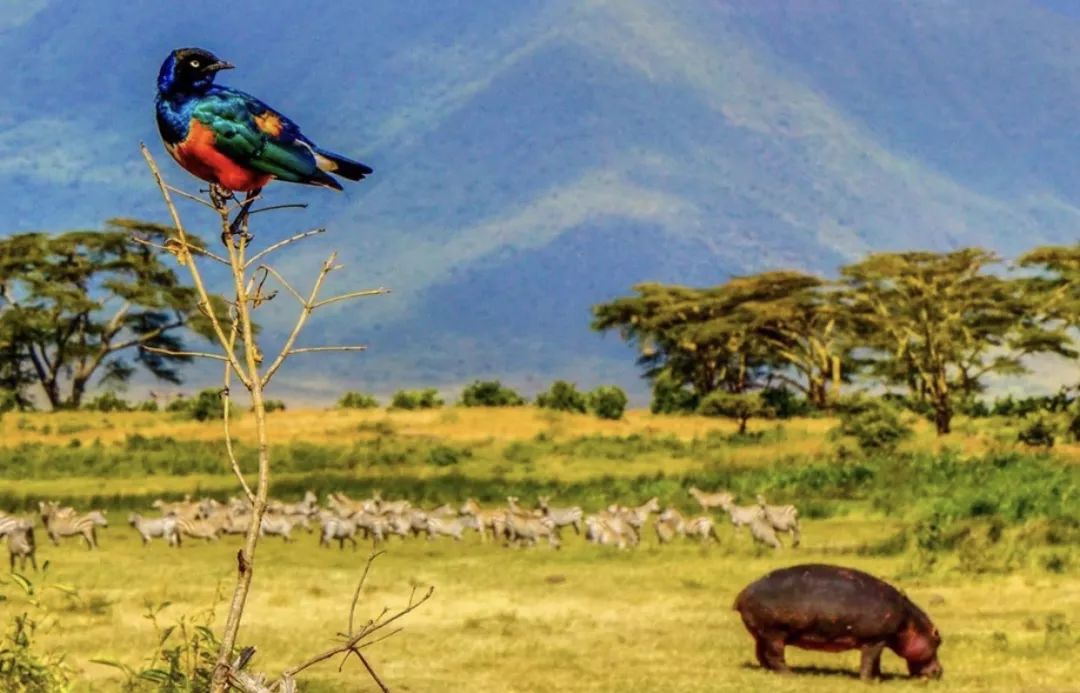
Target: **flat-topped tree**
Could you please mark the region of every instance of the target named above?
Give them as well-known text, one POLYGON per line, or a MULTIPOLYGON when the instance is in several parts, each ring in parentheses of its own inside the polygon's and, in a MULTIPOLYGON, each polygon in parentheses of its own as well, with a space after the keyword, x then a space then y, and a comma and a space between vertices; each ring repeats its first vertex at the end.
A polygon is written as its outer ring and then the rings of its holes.
MULTIPOLYGON (((59 234, 23 233, 0 239, 0 347, 9 355, 1 375, 17 392, 30 382, 39 384, 53 409, 78 408, 92 380, 126 382, 141 367, 162 381, 180 383, 180 369, 191 357, 147 350, 151 346, 177 353, 185 350, 185 339, 194 333, 208 336, 207 323, 197 308, 196 290, 181 281, 163 244, 169 230, 156 224, 115 218, 102 230, 74 231, 59 234), (159 247, 133 240, 132 229, 159 247)), ((211 295, 207 299, 220 312, 225 309, 222 298, 211 295)), ((193 236, 191 244, 202 245, 193 236)))
POLYGON ((855 325, 858 342, 873 352, 872 371, 885 381, 908 386, 913 397, 931 406, 938 434, 948 434, 957 399, 975 395, 988 374, 1017 374, 1027 372, 1022 360, 1025 355, 1042 352, 1071 353, 1065 333, 1043 327, 1033 313, 1025 282, 988 273, 987 269, 999 263, 999 257, 983 249, 969 248, 945 253, 924 252, 876 253, 860 262, 841 268, 844 290, 841 301, 855 325))

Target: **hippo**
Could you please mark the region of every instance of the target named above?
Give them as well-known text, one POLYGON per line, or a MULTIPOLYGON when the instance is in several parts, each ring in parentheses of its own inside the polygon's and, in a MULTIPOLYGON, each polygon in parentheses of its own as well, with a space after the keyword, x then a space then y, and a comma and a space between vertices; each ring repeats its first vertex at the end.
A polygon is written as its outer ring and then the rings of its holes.
POLYGON ((744 588, 733 603, 749 633, 755 638, 757 659, 764 668, 782 673, 789 673, 784 656, 784 647, 790 645, 805 649, 835 652, 853 649, 862 650, 860 677, 864 680, 879 678, 881 654, 886 646, 907 661, 909 674, 914 677, 940 678, 943 671, 936 654, 942 640, 937 629, 925 613, 896 588, 868 574, 854 569, 824 564, 805 564, 773 571, 744 588))

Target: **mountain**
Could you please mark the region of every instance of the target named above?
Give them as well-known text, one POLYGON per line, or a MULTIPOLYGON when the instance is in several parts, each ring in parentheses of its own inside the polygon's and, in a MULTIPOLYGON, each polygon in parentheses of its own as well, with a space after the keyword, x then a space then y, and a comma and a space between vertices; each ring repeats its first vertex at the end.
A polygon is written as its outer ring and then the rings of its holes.
MULTIPOLYGON (((555 377, 573 377, 586 387, 609 380, 642 392, 630 351, 616 339, 588 332, 589 306, 647 280, 704 284, 764 268, 793 267, 826 273, 870 250, 981 245, 1011 256, 1036 244, 1073 242, 1080 223, 1080 180, 1070 173, 1080 149, 1075 133, 1080 117, 1080 12, 1064 0, 872 3, 861 0, 544 0, 445 2, 378 0, 361 3, 233 0, 224 14, 219 3, 77 3, 38 0, 0 11, 0 47, 8 58, 5 99, 0 102, 0 228, 11 231, 95 226, 111 215, 163 218, 160 201, 137 153, 142 139, 164 160, 151 117, 154 77, 167 51, 180 45, 204 45, 239 66, 221 81, 257 94, 298 121, 316 141, 373 165, 375 176, 341 195, 280 185, 270 189, 272 201, 311 203, 304 213, 284 212, 260 219, 259 242, 325 223, 333 232, 281 259, 283 272, 303 278, 335 247, 348 270, 331 276, 330 290, 386 284, 395 293, 316 317, 304 342, 370 343, 368 354, 297 361, 285 384, 297 399, 325 399, 347 386, 384 391, 400 385, 451 385, 489 374, 534 391, 555 377)), ((292 315, 281 305, 263 320, 269 336, 280 340, 292 315)), ((193 188, 197 183, 168 163, 169 180, 193 188)), ((194 222, 201 210, 184 208, 194 222)))

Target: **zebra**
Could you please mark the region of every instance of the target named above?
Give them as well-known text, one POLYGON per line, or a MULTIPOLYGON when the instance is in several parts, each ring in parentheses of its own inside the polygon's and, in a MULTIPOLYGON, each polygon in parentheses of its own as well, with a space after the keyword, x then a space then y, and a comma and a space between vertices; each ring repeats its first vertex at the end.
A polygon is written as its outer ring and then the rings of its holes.
POLYGON ((451 536, 457 541, 461 540, 465 529, 469 526, 469 521, 473 518, 449 517, 428 516, 426 524, 427 539, 430 541, 435 535, 451 536))
POLYGON ((586 540, 599 545, 613 545, 625 550, 628 546, 637 544, 638 538, 632 527, 620 517, 597 515, 589 515, 584 519, 586 540))
POLYGON ((749 524, 750 533, 755 542, 767 545, 776 550, 781 549, 781 544, 772 526, 761 516, 756 516, 749 524))
POLYGON ((210 518, 202 519, 190 519, 180 516, 167 515, 176 520, 176 529, 180 534, 197 539, 204 539, 208 541, 216 541, 222 533, 226 532, 227 517, 218 514, 210 518))
POLYGON ((313 491, 307 490, 303 498, 299 503, 291 504, 287 504, 277 501, 273 501, 268 504, 268 511, 288 516, 292 515, 303 516, 310 516, 317 512, 317 497, 313 491))
POLYGON ((190 494, 185 494, 184 500, 175 502, 167 502, 157 498, 152 504, 152 507, 158 510, 163 515, 172 515, 182 518, 192 520, 197 519, 201 513, 201 504, 192 500, 190 494))
POLYGON ((635 533, 640 533, 641 529, 647 521, 650 514, 654 512, 660 512, 660 508, 658 498, 654 496, 640 506, 634 507, 627 507, 615 505, 609 506, 608 513, 612 515, 617 515, 621 517, 634 528, 635 533))
POLYGON ((736 529, 741 527, 763 519, 765 513, 759 505, 747 506, 740 506, 734 505, 733 499, 727 499, 721 507, 729 516, 732 523, 736 529))
POLYGON ((712 493, 704 492, 695 486, 691 486, 688 490, 689 494, 696 500, 705 512, 708 512, 714 508, 722 508, 726 505, 734 502, 734 495, 726 491, 720 491, 712 493))
POLYGON ((581 508, 576 506, 570 507, 551 507, 549 504, 550 497, 546 496, 538 496, 538 505, 543 514, 552 520, 556 527, 572 526, 576 534, 580 535, 582 530, 582 523, 584 514, 581 508))
POLYGON ((372 500, 375 504, 377 509, 376 512, 383 513, 395 513, 402 514, 406 512, 412 507, 410 502, 406 500, 390 501, 383 500, 381 496, 381 491, 377 490, 373 492, 372 500))
POLYGON ((43 522, 50 539, 55 545, 59 545, 60 538, 81 535, 87 543, 88 550, 97 549, 96 526, 107 527, 108 522, 103 511, 93 510, 84 515, 55 514, 55 505, 47 512, 43 504, 43 522))
POLYGON ((178 518, 171 516, 151 519, 143 518, 139 513, 130 513, 128 521, 140 535, 144 546, 150 543, 151 538, 162 537, 167 540, 168 545, 180 547, 181 539, 178 529, 178 518))
POLYGON ((472 516, 476 521, 476 528, 480 535, 482 544, 487 542, 487 530, 491 530, 492 538, 496 539, 505 533, 505 510, 483 510, 475 498, 469 497, 459 510, 462 514, 472 516))
POLYGON ((269 535, 281 536, 284 542, 288 543, 292 541, 291 534, 293 523, 287 516, 267 514, 263 516, 260 526, 260 536, 269 535))
POLYGON ((460 513, 449 504, 444 504, 426 512, 429 517, 451 518, 459 516, 460 513))
POLYGON ((792 548, 799 547, 801 538, 797 508, 792 505, 768 505, 763 495, 758 494, 756 500, 762 511, 765 520, 776 532, 790 532, 792 539, 792 548))
POLYGON ((322 529, 320 537, 320 546, 329 547, 330 541, 336 539, 339 543, 339 549, 343 549, 345 540, 351 541, 354 551, 357 547, 355 536, 357 525, 354 519, 342 518, 332 513, 322 513, 321 520, 322 529))
POLYGON ((545 514, 540 510, 528 510, 518 505, 519 498, 515 496, 507 496, 507 501, 510 513, 523 517, 541 517, 545 514))
MULTIPOLYGON (((19 570, 25 572, 26 559, 29 559, 35 573, 38 571, 35 554, 36 548, 33 522, 20 518, 16 518, 14 523, 3 528, 3 534, 6 538, 9 554, 10 571, 15 572, 16 558, 20 563, 19 570)), ((0 522, 14 518, 5 517, 0 522)))
POLYGON ((703 544, 710 539, 718 540, 713 519, 709 516, 705 515, 687 519, 676 509, 668 506, 660 515, 656 524, 657 534, 662 543, 666 543, 673 537, 669 533, 666 540, 660 535, 665 532, 660 527, 665 526, 670 529, 671 533, 682 537, 693 536, 699 537, 703 544))
POLYGON ((350 498, 344 493, 337 492, 327 494, 327 505, 341 517, 349 517, 356 513, 360 512, 375 513, 379 512, 379 500, 375 498, 356 501, 350 498))
POLYGON ((560 548, 561 544, 555 525, 550 519, 545 517, 541 518, 519 515, 510 511, 506 517, 507 532, 512 540, 516 541, 521 545, 526 544, 535 546, 540 538, 546 538, 550 546, 556 549, 560 548))
POLYGON ((414 530, 411 517, 407 515, 393 514, 384 516, 387 527, 388 534, 393 534, 404 538, 408 536, 412 533, 414 534, 414 530))

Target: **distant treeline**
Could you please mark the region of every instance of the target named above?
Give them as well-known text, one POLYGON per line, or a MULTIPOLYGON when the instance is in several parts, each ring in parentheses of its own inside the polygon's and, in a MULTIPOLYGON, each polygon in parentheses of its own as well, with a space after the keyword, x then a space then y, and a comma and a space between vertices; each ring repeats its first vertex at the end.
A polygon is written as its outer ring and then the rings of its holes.
POLYGON ((772 271, 734 278, 719 286, 699 288, 651 283, 635 285, 634 294, 594 306, 592 327, 599 331, 614 330, 639 349, 639 362, 653 387, 653 412, 700 410, 757 415, 768 409, 760 393, 780 389, 798 392, 808 407, 823 410, 837 406, 843 382, 903 389, 894 399, 917 411, 928 412, 939 433, 948 433, 954 414, 1024 413, 1008 404, 990 406, 980 401, 988 376, 1026 374, 1025 356, 1049 353, 1076 359, 1075 329, 1080 321, 1080 246, 1039 248, 1021 257, 1011 268, 1003 268, 1000 258, 985 250, 970 248, 944 253, 922 252, 876 253, 842 268, 835 282, 795 271, 772 271))

